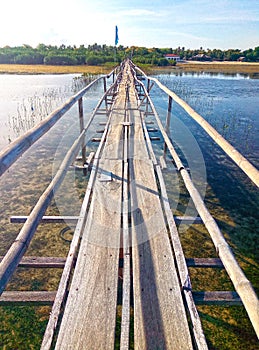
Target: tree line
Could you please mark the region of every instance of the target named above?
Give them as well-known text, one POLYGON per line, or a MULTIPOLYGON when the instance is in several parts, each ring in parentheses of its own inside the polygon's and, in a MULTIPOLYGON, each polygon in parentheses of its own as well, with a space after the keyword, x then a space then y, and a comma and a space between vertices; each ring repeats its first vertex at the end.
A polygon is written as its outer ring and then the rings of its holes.
POLYGON ((198 50, 185 49, 185 47, 179 47, 175 49, 169 48, 150 48, 133 46, 127 47, 120 45, 118 47, 94 44, 86 47, 84 45, 76 46, 68 46, 64 45, 56 46, 41 44, 34 48, 29 45, 25 45, 14 47, 7 46, 0 48, 0 64, 34 64, 57 65, 98 65, 115 62, 119 63, 128 56, 136 63, 149 64, 161 66, 165 66, 171 64, 175 64, 175 62, 169 61, 163 56, 166 54, 178 54, 182 60, 189 60, 198 55, 204 55, 211 60, 226 61, 236 61, 240 59, 249 62, 259 62, 259 46, 252 49, 242 51, 238 49, 230 49, 226 50, 214 49, 208 49, 204 50, 201 46, 198 50))

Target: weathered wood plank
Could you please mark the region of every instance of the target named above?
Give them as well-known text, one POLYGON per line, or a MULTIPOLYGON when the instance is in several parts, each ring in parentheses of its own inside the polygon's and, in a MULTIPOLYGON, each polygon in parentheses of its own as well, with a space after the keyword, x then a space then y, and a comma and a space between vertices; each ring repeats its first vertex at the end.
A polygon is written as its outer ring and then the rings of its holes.
MULTIPOLYGON (((65 266, 66 258, 54 257, 39 257, 30 256, 26 257, 23 257, 18 266, 18 267, 29 268, 62 268, 65 266)), ((0 262, 2 261, 3 257, 4 256, 0 256, 0 262)))
POLYGON ((131 291, 130 260, 131 260, 130 251, 131 244, 129 222, 129 189, 128 166, 128 137, 130 124, 124 123, 124 151, 123 174, 123 180, 122 213, 122 226, 123 232, 122 236, 123 256, 123 281, 122 304, 121 329, 120 340, 120 350, 129 350, 130 323, 130 289, 131 291))
MULTIPOLYGON (((40 305, 52 305, 55 299, 56 291, 4 291, 0 297, 0 306, 11 306, 15 304, 17 306, 40 305)), ((210 305, 227 306, 242 305, 242 301, 236 292, 230 291, 209 291, 195 292, 194 290, 193 295, 194 299, 197 305, 210 305)))
MULTIPOLYGON (((43 216, 40 221, 42 223, 62 223, 66 222, 68 224, 76 224, 79 218, 78 216, 43 216)), ((10 218, 10 222, 13 223, 25 223, 28 218, 28 216, 11 216, 10 218)))
MULTIPOLYGON (((74 223, 78 220, 78 216, 43 216, 41 220, 41 223, 62 223, 64 222, 73 224, 74 223)), ((178 224, 202 224, 202 220, 200 217, 180 216, 175 216, 174 219, 177 225, 178 224)), ((11 216, 10 218, 10 222, 13 223, 24 223, 28 217, 29 216, 11 216)))
POLYGON ((186 262, 188 267, 205 268, 224 268, 224 266, 220 258, 186 258, 186 262))
POLYGON ((109 123, 108 119, 104 134, 102 136, 102 141, 99 146, 94 159, 93 164, 93 168, 89 180, 77 223, 66 261, 59 285, 57 293, 52 309, 51 313, 43 339, 41 347, 41 350, 49 350, 51 347, 53 341, 54 333, 56 329, 58 320, 60 318, 61 308, 63 304, 70 279, 71 275, 71 271, 74 263, 75 256, 77 253, 78 248, 83 231, 85 227, 86 218, 86 214, 92 193, 92 189, 95 182, 96 176, 98 170, 99 158, 100 153, 103 147, 104 140, 106 136, 108 129, 109 123))
POLYGON ((55 291, 51 292, 43 291, 4 291, 0 297, 0 306, 7 306, 14 305, 19 306, 38 305, 36 306, 43 305, 52 305, 55 298, 56 293, 55 291))
POLYGON ((135 113, 132 117, 135 119, 132 137, 131 149, 130 153, 133 157, 130 163, 131 187, 132 238, 133 278, 134 304, 134 343, 135 349, 192 349, 192 344, 179 284, 166 227, 162 211, 152 163, 148 155, 141 126, 140 114, 135 113), (135 143, 137 139, 137 147, 143 146, 142 149, 135 150, 135 143))
POLYGON ((110 126, 99 164, 98 173, 93 192, 92 200, 81 244, 66 306, 59 332, 55 349, 113 349, 115 332, 117 300, 117 291, 121 226, 122 167, 123 154, 121 145, 123 133, 123 126, 121 122, 124 118, 124 111, 120 109, 112 111, 110 126), (99 181, 103 172, 111 174, 112 181, 99 181))
POLYGON ((145 135, 150 155, 155 168, 158 181, 161 193, 161 201, 163 205, 164 211, 168 226, 172 244, 178 272, 180 280, 181 286, 188 310, 189 316, 192 323, 192 327, 196 345, 198 350, 207 350, 208 348, 205 337, 202 327, 200 318, 194 302, 191 290, 191 286, 187 267, 183 250, 182 249, 180 240, 174 218, 170 207, 166 189, 161 169, 156 159, 147 130, 147 129, 145 124, 143 120, 143 128, 145 135), (188 289, 182 287, 188 285, 188 289))
POLYGON ((201 218, 199 217, 183 216, 175 216, 174 219, 176 224, 201 224, 203 223, 201 218))
POLYGON ((241 299, 238 294, 238 293, 231 291, 208 291, 206 292, 193 292, 193 296, 195 301, 197 305, 212 305, 225 306, 242 305, 242 303, 241 299))
MULTIPOLYGON (((94 191, 92 202, 85 230, 83 234, 81 245, 69 294, 56 345, 56 349, 82 349, 82 347, 93 349, 111 349, 114 344, 114 336, 117 296, 117 288, 119 253, 120 227, 120 205, 121 187, 120 180, 116 180, 97 186, 94 191), (116 209, 115 205, 110 211, 109 209, 109 201, 119 204, 116 209), (104 195, 105 199, 101 200, 104 195)), ((119 177, 122 177, 121 166, 115 161, 113 161, 113 167, 108 168, 119 177)))

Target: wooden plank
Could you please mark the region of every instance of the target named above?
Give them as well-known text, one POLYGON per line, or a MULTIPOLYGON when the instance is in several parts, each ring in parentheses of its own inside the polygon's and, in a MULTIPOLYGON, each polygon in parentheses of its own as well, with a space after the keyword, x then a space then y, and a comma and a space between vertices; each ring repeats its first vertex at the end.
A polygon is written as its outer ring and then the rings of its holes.
POLYGON ((157 162, 151 143, 147 130, 146 126, 143 120, 143 128, 145 135, 150 155, 152 160, 155 167, 160 189, 161 193, 161 200, 163 204, 165 215, 169 229, 171 240, 173 248, 179 276, 184 295, 190 318, 192 323, 193 333, 195 340, 196 345, 198 350, 207 350, 208 348, 205 337, 203 331, 201 321, 192 296, 190 279, 185 259, 184 253, 182 249, 180 240, 174 218, 170 207, 166 189, 161 169, 157 162), (188 288, 184 288, 187 284, 188 288))
POLYGON ((102 137, 102 141, 99 146, 94 158, 93 165, 93 169, 90 176, 82 205, 80 212, 79 218, 75 229, 63 272, 60 281, 57 293, 52 309, 48 323, 45 332, 41 346, 41 350, 49 350, 51 347, 55 331, 57 326, 57 322, 60 316, 61 310, 66 294, 71 273, 74 263, 75 257, 78 251, 78 248, 83 231, 85 226, 86 218, 86 214, 92 193, 92 189, 94 184, 98 168, 99 158, 108 129, 109 123, 109 119, 106 126, 106 130, 102 137))
MULTIPOLYGON (((122 109, 112 111, 110 126, 99 164, 98 175, 95 184, 91 203, 74 273, 67 301, 56 344, 56 349, 110 349, 114 349, 114 342, 116 319, 119 254, 121 227, 122 167, 122 150, 121 146, 123 131, 123 127, 120 122, 124 115, 122 109), (112 181, 100 182, 101 172, 112 173, 112 181)), ((120 103, 124 102, 120 99, 120 103)))
POLYGON ((131 245, 130 233, 129 222, 129 189, 128 166, 128 135, 129 131, 130 123, 124 123, 124 150, 123 173, 123 185, 122 208, 122 219, 123 237, 122 235, 123 243, 122 241, 123 249, 123 278, 122 301, 121 331, 120 338, 120 350, 129 350, 130 323, 130 301, 131 279, 130 273, 131 265, 130 261, 131 259, 130 249, 131 245))
POLYGON ((227 306, 242 305, 242 303, 241 299, 238 295, 238 293, 231 291, 208 291, 206 292, 193 292, 193 296, 196 304, 199 305, 210 305, 227 306))
POLYGON ((201 218, 199 217, 183 216, 175 216, 174 219, 175 219, 175 223, 178 224, 202 224, 203 222, 201 218))
MULTIPOLYGON (((66 222, 68 224, 76 224, 79 218, 78 216, 43 216, 40 221, 40 223, 62 223, 66 222)), ((10 218, 10 222, 13 223, 25 223, 29 216, 11 216, 10 218)))
MULTIPOLYGON (((120 205, 121 185, 119 180, 113 180, 115 181, 103 183, 96 188, 96 183, 87 223, 82 239, 82 241, 69 294, 56 345, 56 349, 82 349, 82 347, 93 349, 112 349, 114 344, 114 338, 115 322, 117 299, 117 289, 120 231, 121 209, 120 205), (109 201, 115 203, 112 211, 109 210, 109 201), (100 196, 106 196, 101 203, 100 196), (114 208, 117 201, 118 207, 114 208), (77 310, 76 314, 73 310, 77 310)), ((111 171, 121 177, 121 167, 116 161, 112 161, 113 165, 109 167, 111 171)))
POLYGON ((205 268, 224 268, 224 266, 220 258, 186 258, 186 262, 188 267, 205 268))
POLYGON ((43 305, 52 305, 55 298, 56 293, 55 291, 51 292, 43 291, 4 291, 0 297, 0 306, 13 306, 15 303, 15 306, 23 306, 34 305, 32 306, 38 305, 36 306, 43 305))
POLYGON ((159 195, 152 163, 149 158, 144 140, 139 113, 132 116, 135 123, 132 137, 131 150, 130 154, 134 156, 130 164, 131 186, 132 240, 133 274, 134 308, 134 348, 138 350, 151 349, 192 349, 192 344, 176 270, 160 202, 159 195), (138 139, 138 146, 143 145, 143 149, 135 151, 135 143, 138 139), (137 157, 140 152, 142 157, 137 157))
POLYGON ((160 137, 150 137, 150 140, 153 141, 160 141, 161 140, 160 137))
POLYGON ((101 138, 92 138, 91 141, 94 142, 98 142, 96 143, 101 142, 101 138))
MULTIPOLYGON (((30 256, 26 257, 23 257, 18 266, 18 267, 29 268, 62 268, 65 266, 66 258, 54 257, 39 257, 30 256)), ((3 257, 4 256, 0 256, 0 262, 2 261, 3 257)))

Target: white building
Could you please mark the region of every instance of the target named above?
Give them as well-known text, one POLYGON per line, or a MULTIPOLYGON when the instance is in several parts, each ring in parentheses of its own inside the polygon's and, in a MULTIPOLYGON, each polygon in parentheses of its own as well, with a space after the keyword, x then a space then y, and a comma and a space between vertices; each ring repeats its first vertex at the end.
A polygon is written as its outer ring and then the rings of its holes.
POLYGON ((177 62, 181 60, 180 56, 176 54, 165 54, 164 57, 169 60, 172 60, 177 62))

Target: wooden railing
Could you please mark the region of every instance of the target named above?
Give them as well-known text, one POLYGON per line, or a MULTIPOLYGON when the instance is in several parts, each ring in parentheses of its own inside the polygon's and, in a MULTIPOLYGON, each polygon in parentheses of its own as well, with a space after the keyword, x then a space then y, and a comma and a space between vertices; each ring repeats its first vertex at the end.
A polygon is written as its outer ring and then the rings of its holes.
MULTIPOLYGON (((217 252, 230 278, 246 309, 252 324, 258 337, 259 337, 259 300, 250 282, 244 274, 234 256, 231 249, 225 239, 216 222, 207 208, 200 194, 193 183, 189 174, 180 159, 160 119, 148 91, 142 81, 138 80, 138 83, 142 86, 145 96, 151 107, 159 127, 164 139, 165 144, 168 149, 183 180, 186 187, 201 218, 211 237, 217 252)), ((150 86, 149 80, 155 82, 164 92, 181 106, 192 118, 198 122, 213 139, 237 164, 249 177, 259 187, 259 171, 218 133, 211 125, 207 122, 184 101, 160 82, 156 79, 145 75, 145 73, 137 67, 135 67, 148 81, 148 86, 150 86)), ((169 106, 168 111, 172 107, 169 98, 169 106)), ((167 120, 167 128, 169 124, 167 120)))

